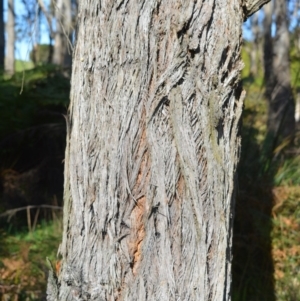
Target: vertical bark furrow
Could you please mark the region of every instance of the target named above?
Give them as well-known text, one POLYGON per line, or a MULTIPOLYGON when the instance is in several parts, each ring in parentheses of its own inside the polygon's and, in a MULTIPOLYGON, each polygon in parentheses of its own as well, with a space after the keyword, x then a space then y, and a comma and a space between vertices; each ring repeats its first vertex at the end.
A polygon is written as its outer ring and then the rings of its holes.
POLYGON ((63 265, 59 280, 59 300, 85 300, 86 296, 91 300, 204 300, 228 300, 229 293, 230 253, 225 251, 231 243, 230 209, 232 202, 234 176, 238 155, 237 119, 233 117, 240 110, 242 99, 232 93, 237 87, 240 62, 241 28, 242 13, 239 0, 205 0, 182 1, 175 0, 119 1, 103 1, 99 4, 80 2, 80 20, 73 68, 77 73, 72 79, 70 114, 71 125, 70 144, 66 159, 66 184, 69 180, 71 205, 65 207, 70 220, 65 223, 72 233, 64 236, 62 244, 63 265), (95 30, 94 24, 100 24, 99 31, 95 30))

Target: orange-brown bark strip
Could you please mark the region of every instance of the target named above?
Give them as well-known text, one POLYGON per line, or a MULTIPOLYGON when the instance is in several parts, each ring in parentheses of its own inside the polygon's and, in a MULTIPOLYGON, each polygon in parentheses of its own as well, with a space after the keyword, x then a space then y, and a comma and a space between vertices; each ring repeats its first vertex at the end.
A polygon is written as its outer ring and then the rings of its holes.
POLYGON ((133 234, 135 238, 134 240, 129 242, 130 247, 130 251, 132 254, 132 261, 131 266, 132 264, 133 275, 136 275, 137 271, 138 268, 141 262, 142 254, 142 243, 145 236, 145 227, 144 223, 145 223, 144 219, 147 214, 146 207, 146 201, 145 197, 143 197, 138 200, 136 205, 132 212, 131 219, 132 217, 132 226, 134 234, 133 234))

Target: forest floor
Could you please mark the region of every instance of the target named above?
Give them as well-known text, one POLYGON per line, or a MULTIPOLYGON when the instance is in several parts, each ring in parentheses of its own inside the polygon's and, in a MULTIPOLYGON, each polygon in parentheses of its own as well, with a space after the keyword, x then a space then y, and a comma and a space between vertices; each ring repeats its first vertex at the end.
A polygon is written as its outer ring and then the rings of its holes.
POLYGON ((56 253, 61 239, 62 227, 61 218, 59 218, 47 223, 45 222, 40 223, 34 231, 30 232, 26 229, 20 230, 16 233, 12 232, 12 229, 7 231, 1 230, 0 235, 0 301, 12 300, 17 301, 42 300, 46 300, 46 286, 49 268, 46 257, 55 265, 56 253))
POLYGON ((241 162, 238 170, 239 186, 237 195, 233 244, 233 301, 252 301, 256 300, 277 301, 300 301, 300 187, 300 131, 296 132, 294 144, 289 146, 284 143, 275 149, 270 157, 266 157, 264 151, 264 140, 266 135, 267 113, 267 104, 263 94, 264 90, 260 80, 244 81, 244 86, 247 91, 247 96, 243 116, 241 162))

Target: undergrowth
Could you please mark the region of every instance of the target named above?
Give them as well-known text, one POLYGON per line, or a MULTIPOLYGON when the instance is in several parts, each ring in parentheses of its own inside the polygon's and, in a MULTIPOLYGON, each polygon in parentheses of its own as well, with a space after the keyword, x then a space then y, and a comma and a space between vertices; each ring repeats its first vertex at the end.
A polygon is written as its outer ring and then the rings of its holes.
MULTIPOLYGON (((58 68, 54 66, 40 66, 31 70, 29 64, 20 64, 16 66, 22 70, 24 68, 29 70, 17 72, 12 77, 0 76, 0 214, 11 209, 33 205, 39 206, 45 204, 56 206, 61 205, 63 181, 63 163, 65 143, 65 120, 63 116, 66 112, 68 106, 70 79, 58 68)), ((0 221, 0 301, 7 301, 11 300, 18 301, 45 300, 46 282, 49 268, 46 263, 46 256, 54 261, 61 235, 60 220, 49 223, 40 221, 49 215, 48 210, 40 210, 38 227, 32 232, 28 232, 27 225, 26 211, 19 212, 7 224, 2 217, 0 221)), ((34 218, 34 213, 31 221, 35 225, 34 218)))
MULTIPOLYGON (((253 78, 249 75, 249 62, 244 52, 246 66, 244 72, 244 87, 247 92, 243 117, 242 136, 242 147, 241 160, 239 168, 239 187, 237 195, 233 245, 233 301, 300 301, 300 295, 300 211, 299 201, 300 197, 300 155, 299 151, 300 141, 298 132, 293 146, 282 144, 274 150, 271 157, 265 157, 264 142, 267 130, 267 104, 264 94, 262 72, 258 71, 258 78, 253 78)), ((300 69, 300 62, 292 61, 292 67, 293 91, 297 92, 300 86, 300 78, 298 74, 300 69)))
POLYGON ((1 240, 0 251, 0 300, 30 301, 35 300, 46 300, 46 285, 49 268, 46 261, 47 256, 53 263, 56 257, 56 253, 61 237, 62 226, 60 218, 50 222, 43 222, 39 224, 34 232, 22 231, 13 234, 3 230, 0 231, 1 240))

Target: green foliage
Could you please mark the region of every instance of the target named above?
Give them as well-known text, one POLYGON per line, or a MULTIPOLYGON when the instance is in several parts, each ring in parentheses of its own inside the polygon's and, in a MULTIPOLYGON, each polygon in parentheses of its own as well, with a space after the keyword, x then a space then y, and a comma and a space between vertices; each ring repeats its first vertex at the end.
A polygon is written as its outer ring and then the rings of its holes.
POLYGON ((60 163, 63 158, 63 152, 65 141, 65 121, 62 114, 65 114, 68 103, 69 93, 69 79, 63 76, 59 69, 52 66, 41 66, 36 68, 17 73, 9 79, 0 78, 0 155, 0 174, 7 169, 13 169, 17 171, 23 171, 33 167, 48 159, 49 155, 56 156, 60 153, 61 158, 60 163))
POLYGON ((259 57, 256 57, 257 73, 258 74, 251 74, 251 62, 250 55, 249 55, 253 50, 253 46, 252 42, 244 41, 244 46, 242 49, 242 54, 241 52, 242 59, 244 63, 244 67, 242 71, 242 77, 244 84, 246 83, 247 85, 252 84, 259 89, 263 88, 264 80, 263 76, 264 76, 263 66, 262 65, 259 57))
POLYGON ((0 79, 0 87, 1 91, 0 98, 0 138, 14 131, 19 130, 39 124, 45 123, 45 116, 41 115, 43 110, 53 109, 55 112, 55 106, 67 107, 68 103, 69 85, 69 79, 62 76, 58 69, 52 66, 40 66, 40 67, 22 72, 17 72, 10 80, 0 79))
POLYGON ((276 171, 276 173, 274 177, 274 183, 276 186, 283 185, 288 185, 292 186, 296 185, 300 185, 300 157, 299 155, 292 158, 288 158, 283 161, 276 171))
POLYGON ((30 233, 26 231, 13 234, 4 231, 0 231, 1 243, 6 248, 0 248, 0 281, 2 288, 0 294, 1 300, 12 300, 23 301, 45 300, 46 285, 49 269, 45 258, 48 257, 54 262, 59 243, 61 239, 62 225, 61 220, 58 219, 51 222, 41 222, 35 231, 30 233))
MULTIPOLYGON (((298 49, 295 46, 291 48, 290 55, 291 61, 290 59, 291 73, 291 82, 295 92, 298 92, 300 88, 300 53, 298 49)), ((293 46, 293 43, 292 44, 293 46)))

